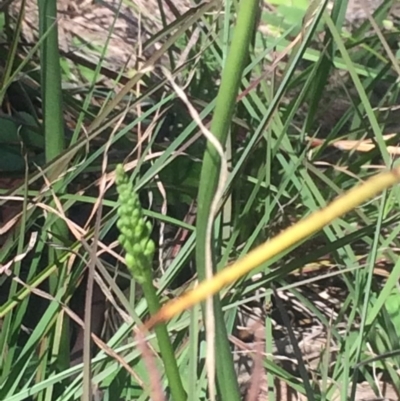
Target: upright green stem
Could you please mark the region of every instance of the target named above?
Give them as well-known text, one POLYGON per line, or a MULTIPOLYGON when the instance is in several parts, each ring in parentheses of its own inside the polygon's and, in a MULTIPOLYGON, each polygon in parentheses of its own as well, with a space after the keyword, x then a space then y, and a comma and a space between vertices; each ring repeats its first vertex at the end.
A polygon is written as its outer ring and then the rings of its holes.
MULTIPOLYGON (((248 54, 248 50, 253 36, 259 0, 241 0, 236 25, 226 63, 222 74, 221 83, 211 126, 211 131, 220 142, 225 145, 236 103, 236 99, 248 54)), ((219 155, 214 147, 208 143, 203 160, 198 198, 197 231, 196 262, 199 279, 204 280, 206 276, 205 265, 205 259, 207 244, 206 234, 207 230, 207 222, 209 218, 211 206, 217 186, 221 164, 219 155)), ((214 296, 214 312, 216 336, 216 348, 219 355, 216 359, 219 390, 221 399, 228 401, 240 401, 240 395, 229 343, 219 296, 214 296)), ((213 259, 215 258, 215 248, 212 249, 213 259)), ((213 247, 214 241, 210 240, 213 247)))
MULTIPOLYGON (((41 78, 42 100, 46 163, 53 161, 63 152, 65 145, 62 105, 61 74, 58 44, 57 17, 57 0, 38 0, 39 14, 39 29, 41 38, 48 30, 49 32, 41 44, 41 78)), ((60 314, 56 327, 61 328, 61 336, 57 335, 53 343, 53 355, 57 355, 57 362, 61 369, 67 369, 69 365, 69 335, 68 318, 64 317, 64 314, 60 314)), ((64 220, 56 219, 49 227, 53 235, 53 241, 62 244, 68 235, 68 230, 64 220)), ((58 276, 50 279, 50 291, 54 295, 59 287, 65 284, 66 273, 63 269, 58 276)), ((57 260, 58 252, 53 248, 49 248, 49 265, 57 260)), ((62 180, 58 180, 53 186, 54 191, 58 195, 64 190, 62 180)), ((58 178, 51 173, 47 178, 52 182, 58 178)), ((50 392, 46 398, 51 398, 50 392)))
MULTIPOLYGON (((187 396, 182 383, 173 348, 170 339, 166 324, 162 323, 155 327, 155 331, 160 350, 161 357, 163 361, 165 372, 168 379, 172 397, 174 401, 187 401, 187 396)), ((155 315, 159 311, 160 307, 159 299, 152 281, 152 278, 150 272, 147 278, 142 284, 142 287, 148 306, 149 311, 151 315, 155 315)))
MULTIPOLYGON (((62 100, 60 58, 58 46, 58 34, 56 21, 57 15, 56 0, 38 0, 40 32, 41 37, 48 32, 41 46, 41 82, 43 119, 45 142, 45 149, 46 163, 53 161, 62 153, 65 147, 64 129, 62 109, 62 100)), ((51 230, 54 236, 54 241, 60 243, 67 237, 68 233, 67 226, 63 220, 57 219, 51 226, 51 230)), ((62 180, 58 180, 53 187, 57 195, 64 190, 62 180)), ((50 265, 55 261, 55 252, 49 251, 50 265)), ((59 178, 50 172, 48 178, 52 183, 59 178)), ((55 287, 56 283, 51 283, 51 287, 55 287)), ((55 288, 50 288, 53 292, 55 288)))
POLYGON ((56 157, 64 150, 65 144, 63 119, 62 108, 62 99, 60 58, 58 46, 58 33, 56 21, 57 15, 56 0, 39 0, 40 34, 42 36, 49 30, 51 30, 47 36, 43 41, 41 48, 41 83, 44 120, 44 130, 46 142, 45 154, 47 163, 56 157))

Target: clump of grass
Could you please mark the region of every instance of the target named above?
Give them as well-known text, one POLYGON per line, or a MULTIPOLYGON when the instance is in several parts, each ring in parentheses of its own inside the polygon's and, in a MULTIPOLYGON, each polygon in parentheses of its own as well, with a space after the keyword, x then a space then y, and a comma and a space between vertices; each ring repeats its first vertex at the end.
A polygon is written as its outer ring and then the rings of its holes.
MULTIPOLYGON (((1 206, 15 202, 15 213, 22 213, 13 226, 12 236, 5 225, 1 251, 0 399, 19 401, 29 397, 58 400, 80 399, 83 393, 82 365, 69 366, 68 321, 74 326, 86 328, 80 317, 84 311, 73 309, 76 289, 84 279, 87 263, 95 263, 97 286, 110 304, 117 323, 107 338, 100 330, 92 338, 98 350, 89 365, 92 385, 105 399, 150 399, 146 366, 132 336, 132 326, 142 324, 165 301, 194 285, 195 274, 202 281, 205 278, 206 232, 220 159, 211 146, 207 146, 193 117, 177 98, 168 78, 163 76, 160 60, 168 53, 175 63, 167 63, 170 73, 187 94, 189 103, 224 147, 228 166, 223 195, 218 203, 212 232, 212 264, 217 272, 278 232, 322 207, 380 169, 396 166, 396 135, 388 137, 397 113, 392 107, 398 97, 395 27, 384 28, 381 22, 387 17, 387 1, 374 14, 378 30, 372 20, 343 34, 345 2, 337 2, 330 16, 323 9, 324 4, 307 10, 300 3, 284 9, 280 5, 261 11, 258 30, 233 31, 255 2, 228 2, 222 11, 216 2, 205 3, 181 16, 152 38, 154 43, 162 38, 161 48, 144 61, 133 76, 112 76, 114 91, 98 93, 98 77, 111 82, 100 65, 95 66, 90 87, 61 90, 56 39, 48 11, 42 16, 41 38, 26 59, 16 46, 20 34, 2 57, 5 68, 0 94, 11 125, 6 133, 0 128, 1 156, 9 160, 11 185, 3 184, 1 206), (153 309, 137 292, 136 282, 127 272, 112 230, 117 220, 117 201, 113 184, 116 164, 124 161, 143 205, 143 215, 152 221, 157 264, 153 273, 157 307, 153 309), (17 82, 29 107, 21 112, 8 91, 22 70, 26 79, 17 82), (174 242, 171 263, 159 263, 159 250, 169 242, 166 236, 170 231, 185 243, 174 242), (345 112, 327 123, 336 101, 346 103, 345 112), (38 88, 43 89, 42 106, 37 108, 38 88), (105 209, 94 226, 100 200, 105 209), (196 225, 188 210, 197 204, 196 225), (76 211, 92 210, 78 222, 76 211)), ((397 386, 398 348, 397 317, 393 316, 393 288, 396 287, 398 231, 397 187, 333 222, 304 244, 296 254, 287 249, 259 267, 257 279, 245 277, 215 299, 217 388, 216 399, 240 399, 237 360, 226 357, 234 346, 228 342, 236 333, 236 322, 257 293, 258 306, 263 307, 269 298, 277 304, 273 313, 299 304, 324 332, 324 355, 312 372, 297 347, 295 356, 299 370, 289 371, 270 356, 277 330, 271 316, 263 316, 266 357, 261 357, 268 374, 265 379, 272 386, 278 380, 311 399, 357 399, 357 382, 366 381, 375 392, 381 383, 373 384, 377 370, 385 382, 397 386), (310 297, 338 285, 342 295, 337 296, 339 305, 327 314, 310 297), (377 279, 377 262, 385 260, 387 280, 377 279), (276 297, 286 294, 292 300, 280 307, 276 297), (302 277, 291 273, 303 270, 302 277)), ((175 378, 180 396, 172 395, 171 376, 157 357, 155 359, 163 389, 169 387, 173 398, 185 397, 204 401, 213 392, 207 379, 205 317, 198 306, 174 318, 163 330, 166 348, 174 350, 169 366, 180 372, 175 378)), ((298 321, 284 318, 288 339, 298 341, 298 321)), ((148 344, 156 350, 165 348, 149 334, 148 344)))

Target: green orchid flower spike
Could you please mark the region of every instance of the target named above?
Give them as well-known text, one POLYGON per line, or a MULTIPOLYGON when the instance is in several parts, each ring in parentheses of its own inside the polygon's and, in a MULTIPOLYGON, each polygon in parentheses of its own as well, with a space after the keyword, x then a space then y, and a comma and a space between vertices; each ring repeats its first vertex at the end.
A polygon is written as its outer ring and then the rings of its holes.
MULTIPOLYGON (((119 241, 126 253, 125 259, 126 265, 135 281, 139 283, 142 289, 147 302, 149 312, 153 315, 159 311, 160 307, 160 303, 156 288, 153 283, 153 258, 155 250, 155 244, 150 238, 152 228, 150 222, 145 220, 139 198, 127 176, 122 165, 118 165, 116 169, 116 184, 119 197, 118 219, 117 226, 120 231, 119 241)), ((155 327, 155 330, 160 352, 173 401, 187 401, 187 395, 183 386, 173 347, 172 347, 170 335, 165 324, 161 324, 155 327)))
POLYGON ((150 239, 150 235, 152 228, 150 222, 146 222, 144 218, 141 205, 137 194, 134 189, 133 185, 129 180, 121 164, 116 167, 116 182, 120 205, 118 209, 118 214, 119 218, 117 225, 120 231, 119 241, 126 252, 126 265, 135 280, 141 284, 147 279, 151 280, 151 269, 155 246, 154 242, 150 239))

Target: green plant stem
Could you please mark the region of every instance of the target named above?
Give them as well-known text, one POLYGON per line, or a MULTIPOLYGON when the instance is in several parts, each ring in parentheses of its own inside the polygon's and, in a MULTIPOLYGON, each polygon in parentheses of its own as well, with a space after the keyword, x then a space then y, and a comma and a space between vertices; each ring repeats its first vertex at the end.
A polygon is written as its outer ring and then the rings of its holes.
MULTIPOLYGON (((220 88, 216 101, 216 105, 211 126, 211 131, 223 146, 225 145, 236 102, 236 99, 248 54, 248 50, 253 36, 257 11, 259 4, 258 0, 245 0, 241 1, 231 46, 222 75, 220 88)), ((199 279, 204 280, 206 276, 205 265, 205 259, 207 244, 206 234, 211 205, 217 186, 220 168, 220 158, 215 148, 209 142, 203 159, 198 198, 197 233, 196 262, 199 279)), ((219 296, 217 294, 214 298, 214 308, 216 349, 218 350, 218 358, 216 358, 217 376, 221 400, 237 401, 241 399, 227 334, 219 296)), ((215 248, 212 249, 213 261, 215 258, 215 248)), ((210 244, 214 244, 213 239, 210 244)))
MULTIPOLYGON (((64 151, 65 145, 63 117, 62 94, 61 84, 62 80, 60 65, 60 58, 58 46, 58 35, 57 24, 54 23, 57 19, 56 1, 46 0, 38 0, 39 12, 40 36, 47 34, 41 45, 41 84, 43 113, 44 117, 43 119, 45 142, 45 151, 46 163, 53 161, 64 151)), ((62 243, 63 239, 67 238, 68 232, 65 222, 57 218, 51 227, 55 242, 62 243)), ((63 182, 50 171, 47 177, 52 183, 57 180, 53 185, 54 191, 58 194, 63 193, 63 182)), ((54 260, 54 256, 50 251, 50 265, 54 260)))
MULTIPOLYGON (((57 15, 57 2, 53 0, 38 0, 39 14, 39 29, 41 38, 48 30, 48 34, 41 44, 41 83, 44 132, 45 140, 45 155, 47 163, 53 161, 63 152, 65 145, 63 118, 60 59, 58 44, 57 15)), ((61 321, 57 323, 55 327, 62 328, 60 334, 56 337, 60 339, 54 342, 52 352, 56 355, 57 365, 62 369, 67 369, 69 365, 69 328, 68 319, 63 314, 59 314, 61 321)), ((53 235, 53 241, 62 245, 69 233, 65 221, 56 218, 49 228, 53 235)), ((50 290, 53 295, 65 284, 67 276, 66 265, 59 269, 59 274, 50 280, 50 290)), ((54 192, 59 196, 64 190, 63 181, 50 172, 48 178, 52 183, 57 180, 53 185, 54 192)), ((59 252, 52 247, 49 250, 49 266, 58 259, 59 252)), ((51 387, 46 396, 47 400, 51 398, 51 387)))
MULTIPOLYGON (((161 357, 163 361, 165 371, 170 387, 172 398, 175 401, 187 401, 187 396, 182 383, 173 348, 170 339, 166 324, 162 323, 155 327, 155 331, 160 350, 161 357)), ((160 302, 155 288, 153 284, 151 274, 149 269, 146 269, 145 274, 145 279, 141 284, 148 306, 149 311, 151 315, 155 315, 160 310, 160 302)))
POLYGON ((64 150, 65 144, 62 108, 61 69, 60 68, 60 59, 58 45, 58 35, 57 26, 54 22, 57 18, 56 2, 48 0, 39 0, 40 34, 42 36, 49 30, 51 30, 43 42, 41 48, 41 75, 42 95, 44 119, 44 129, 46 141, 46 161, 49 162, 59 155, 64 150))
MULTIPOLYGON (((64 151, 65 146, 64 129, 62 109, 62 100, 60 58, 58 46, 58 34, 57 25, 53 22, 57 20, 57 2, 49 0, 38 0, 39 14, 40 36, 42 37, 48 32, 40 47, 41 53, 41 85, 43 112, 44 117, 43 119, 45 142, 45 151, 46 163, 53 161, 64 151)), ((64 221, 57 218, 51 226, 51 230, 54 236, 54 241, 62 244, 63 240, 67 238, 68 234, 67 226, 64 221)), ((52 183, 57 180, 53 185, 54 190, 58 195, 64 191, 62 180, 58 180, 59 177, 50 171, 47 177, 52 183)), ((49 253, 49 264, 51 264, 56 260, 55 253, 50 248, 49 253)), ((55 292, 56 283, 51 282, 51 292, 55 292)))

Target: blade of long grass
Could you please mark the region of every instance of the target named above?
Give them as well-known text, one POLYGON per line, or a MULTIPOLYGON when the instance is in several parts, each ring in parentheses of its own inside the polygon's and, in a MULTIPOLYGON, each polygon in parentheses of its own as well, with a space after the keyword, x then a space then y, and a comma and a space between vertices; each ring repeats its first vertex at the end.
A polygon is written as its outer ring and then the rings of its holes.
POLYGON ((390 166, 391 163, 391 159, 386 147, 385 141, 373 110, 365 90, 358 75, 355 70, 349 54, 332 20, 328 17, 325 18, 326 22, 329 28, 338 48, 340 51, 342 56, 348 67, 348 69, 366 112, 370 124, 376 140, 382 157, 385 162, 386 166, 390 166))
POLYGON ((168 319, 183 310, 203 300, 212 293, 219 291, 226 285, 235 281, 253 269, 285 249, 296 244, 302 239, 324 227, 336 218, 349 211, 376 194, 400 181, 400 168, 398 167, 390 171, 379 174, 369 180, 364 184, 354 188, 334 201, 324 209, 315 212, 308 217, 252 251, 249 254, 238 261, 222 270, 210 280, 204 281, 194 290, 179 299, 165 305, 158 314, 149 321, 149 326, 156 324, 158 320, 168 319))

